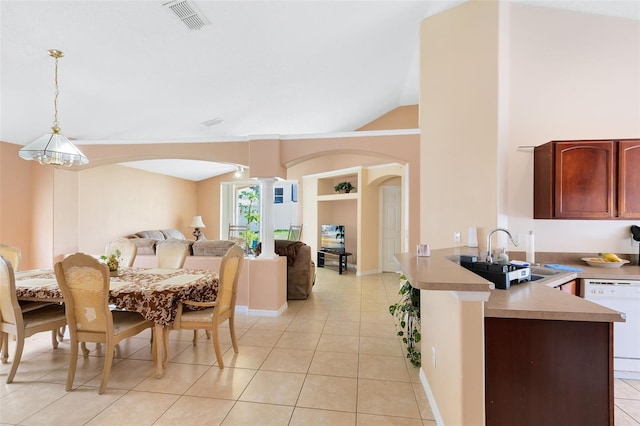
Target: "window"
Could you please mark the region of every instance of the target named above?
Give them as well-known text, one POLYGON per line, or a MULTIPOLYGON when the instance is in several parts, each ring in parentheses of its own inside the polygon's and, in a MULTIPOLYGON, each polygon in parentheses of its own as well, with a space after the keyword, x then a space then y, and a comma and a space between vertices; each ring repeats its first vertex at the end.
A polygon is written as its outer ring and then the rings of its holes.
POLYGON ((296 183, 292 183, 294 184, 291 184, 291 202, 297 203, 298 201, 298 187, 296 183))
POLYGON ((274 188, 274 204, 282 204, 283 202, 283 188, 274 188))

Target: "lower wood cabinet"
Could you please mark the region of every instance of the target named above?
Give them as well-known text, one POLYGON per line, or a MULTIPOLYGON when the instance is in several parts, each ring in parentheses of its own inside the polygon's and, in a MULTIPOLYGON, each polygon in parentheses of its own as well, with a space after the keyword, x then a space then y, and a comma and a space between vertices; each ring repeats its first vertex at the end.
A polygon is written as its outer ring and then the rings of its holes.
POLYGON ((556 288, 566 293, 568 293, 577 296, 579 293, 578 288, 578 284, 577 280, 573 280, 568 282, 567 282, 555 287, 556 288))
POLYGON ((613 387, 613 323, 597 322, 495 318, 485 318, 485 409, 487 426, 594 425, 613 425, 614 410, 613 387))

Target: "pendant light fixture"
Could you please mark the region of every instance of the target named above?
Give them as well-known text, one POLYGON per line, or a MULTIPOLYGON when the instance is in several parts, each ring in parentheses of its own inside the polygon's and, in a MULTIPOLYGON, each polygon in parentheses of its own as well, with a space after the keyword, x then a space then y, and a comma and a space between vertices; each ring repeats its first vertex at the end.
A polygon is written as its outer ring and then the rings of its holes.
POLYGON ((55 76, 54 119, 51 133, 44 134, 32 142, 20 149, 19 156, 26 160, 33 160, 37 161, 41 164, 58 165, 69 167, 73 165, 83 165, 88 164, 89 160, 84 154, 63 135, 61 134, 58 119, 57 102, 59 93, 58 80, 58 59, 64 56, 62 51, 51 49, 48 54, 55 59, 55 76))

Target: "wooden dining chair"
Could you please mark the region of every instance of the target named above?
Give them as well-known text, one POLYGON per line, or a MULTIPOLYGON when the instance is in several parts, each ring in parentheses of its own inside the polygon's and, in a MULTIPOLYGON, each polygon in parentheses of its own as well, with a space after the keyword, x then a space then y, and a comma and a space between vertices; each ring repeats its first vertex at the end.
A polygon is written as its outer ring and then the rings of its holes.
MULTIPOLYGON (((0 243, 0 255, 10 262, 11 265, 15 274, 19 269, 21 258, 21 251, 18 247, 0 243)), ((31 311, 52 305, 54 305, 53 303, 38 301, 24 301, 20 300, 18 303, 23 314, 27 312, 31 311)), ((64 334, 64 328, 63 326, 58 334, 60 339, 62 339, 64 334)), ((13 339, 17 341, 17 336, 14 335, 13 339)))
POLYGON ((160 268, 177 268, 175 269, 183 268, 189 249, 184 240, 172 239, 174 238, 159 242, 156 248, 157 267, 160 268))
POLYGON ((108 242, 105 249, 105 256, 109 257, 118 250, 120 251, 120 266, 128 268, 133 266, 136 257, 137 251, 137 246, 129 239, 125 238, 121 238, 108 242))
POLYGON ((19 269, 21 258, 21 251, 18 247, 1 243, 0 244, 0 255, 10 262, 14 272, 17 272, 19 269))
POLYGON ((0 255, 0 348, 2 363, 8 363, 8 334, 16 336, 16 346, 10 371, 6 381, 10 384, 13 380, 20 362, 24 346, 25 339, 39 332, 51 331, 53 349, 58 347, 57 333, 60 328, 66 325, 65 309, 63 305, 57 304, 49 304, 40 308, 24 312, 18 302, 16 294, 15 277, 11 263, 0 255))
MULTIPOLYGON (((93 342, 106 344, 105 358, 99 394, 104 393, 113 361, 115 347, 120 341, 138 334, 148 328, 153 328, 154 322, 145 319, 140 313, 124 311, 111 311, 109 307, 109 295, 110 277, 108 266, 91 256, 81 253, 77 253, 55 264, 54 268, 57 280, 63 294, 66 308, 67 322, 69 326, 71 346, 71 354, 67 380, 65 389, 69 392, 72 388, 78 359, 78 342, 93 342)), ((83 349, 84 358, 88 357, 88 351, 83 349)))
MULTIPOLYGON (((243 250, 235 244, 226 252, 221 261, 218 291, 216 300, 212 302, 200 302, 184 300, 178 302, 176 317, 171 329, 176 330, 184 329, 197 331, 203 329, 211 334, 219 369, 224 367, 219 341, 219 325, 229 319, 229 327, 232 343, 235 353, 239 353, 235 331, 235 309, 238 280, 244 256, 243 250), (189 310, 191 308, 200 310, 189 310)), ((169 327, 165 327, 164 344, 168 348, 169 327)), ((194 334, 194 345, 197 345, 197 339, 194 334)))

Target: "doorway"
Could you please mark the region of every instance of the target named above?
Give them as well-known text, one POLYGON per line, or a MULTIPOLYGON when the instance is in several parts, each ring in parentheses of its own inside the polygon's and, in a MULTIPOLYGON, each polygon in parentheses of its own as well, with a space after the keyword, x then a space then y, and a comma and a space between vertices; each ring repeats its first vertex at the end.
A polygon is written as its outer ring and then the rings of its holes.
POLYGON ((381 259, 380 263, 382 272, 398 272, 400 269, 399 265, 394 256, 401 251, 401 188, 398 186, 381 186, 381 210, 380 223, 381 259))

